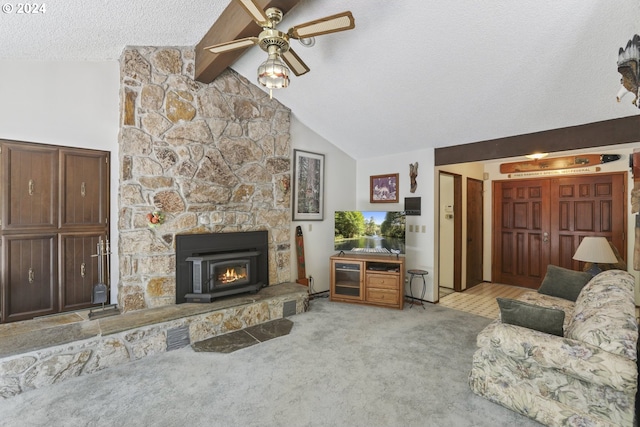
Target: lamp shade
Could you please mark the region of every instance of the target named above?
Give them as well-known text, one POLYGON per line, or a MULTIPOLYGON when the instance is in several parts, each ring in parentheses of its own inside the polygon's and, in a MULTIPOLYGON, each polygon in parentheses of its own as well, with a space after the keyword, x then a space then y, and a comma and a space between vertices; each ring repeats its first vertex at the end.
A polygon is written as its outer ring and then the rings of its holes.
POLYGON ((605 237, 584 237, 577 249, 573 257, 574 260, 596 263, 609 263, 614 264, 618 262, 618 260, 611 248, 608 241, 605 237))

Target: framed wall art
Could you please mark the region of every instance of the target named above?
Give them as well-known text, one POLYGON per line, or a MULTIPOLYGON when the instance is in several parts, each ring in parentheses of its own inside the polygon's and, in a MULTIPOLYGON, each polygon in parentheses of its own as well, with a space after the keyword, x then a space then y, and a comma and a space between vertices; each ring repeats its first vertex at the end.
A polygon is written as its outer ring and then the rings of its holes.
POLYGON ((324 202, 324 155, 300 150, 294 150, 294 171, 293 194, 293 220, 323 220, 324 202))
POLYGON ((370 177, 370 203, 398 203, 399 183, 399 173, 394 174, 376 175, 370 177))

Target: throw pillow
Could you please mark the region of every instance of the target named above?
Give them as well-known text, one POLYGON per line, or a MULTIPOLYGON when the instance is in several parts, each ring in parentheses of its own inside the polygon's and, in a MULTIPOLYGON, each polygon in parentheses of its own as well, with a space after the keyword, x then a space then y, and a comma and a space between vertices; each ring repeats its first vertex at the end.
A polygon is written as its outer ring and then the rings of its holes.
POLYGON ((553 265, 548 265, 546 274, 538 291, 540 293, 569 300, 575 302, 581 290, 593 277, 590 273, 571 270, 553 265))
POLYGON ((503 323, 519 326, 558 336, 563 336, 563 325, 565 314, 562 310, 539 306, 516 300, 501 298, 497 298, 501 314, 501 319, 503 323))

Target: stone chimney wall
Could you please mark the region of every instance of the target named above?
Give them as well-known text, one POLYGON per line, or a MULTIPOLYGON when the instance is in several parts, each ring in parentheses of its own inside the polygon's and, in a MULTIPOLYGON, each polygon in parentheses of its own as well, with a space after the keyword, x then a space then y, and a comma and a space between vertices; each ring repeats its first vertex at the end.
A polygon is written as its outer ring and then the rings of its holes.
POLYGON ((264 230, 269 230, 269 278, 271 285, 290 281, 290 191, 291 168, 290 111, 240 75, 228 69, 209 85, 193 81, 194 48, 127 47, 121 56, 121 126, 119 138, 119 255, 118 305, 125 311, 175 304, 175 235, 180 234, 264 230), (158 210, 165 216, 162 224, 148 225, 147 214, 158 210))

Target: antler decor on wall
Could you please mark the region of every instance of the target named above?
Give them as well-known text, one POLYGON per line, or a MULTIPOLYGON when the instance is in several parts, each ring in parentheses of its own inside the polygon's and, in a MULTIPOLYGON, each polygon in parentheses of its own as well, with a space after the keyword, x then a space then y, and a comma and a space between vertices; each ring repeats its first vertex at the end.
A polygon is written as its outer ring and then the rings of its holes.
POLYGON ((640 81, 640 36, 636 34, 627 44, 625 48, 620 47, 617 61, 618 71, 622 76, 621 81, 622 86, 618 92, 616 101, 620 102, 622 97, 628 93, 632 93, 634 96, 632 102, 636 107, 640 108, 640 102, 638 102, 638 92, 640 81))
POLYGON ((413 193, 416 191, 417 187, 417 183, 416 179, 418 175, 418 162, 413 163, 415 164, 409 164, 410 170, 410 181, 411 185, 410 188, 410 192, 413 193))

